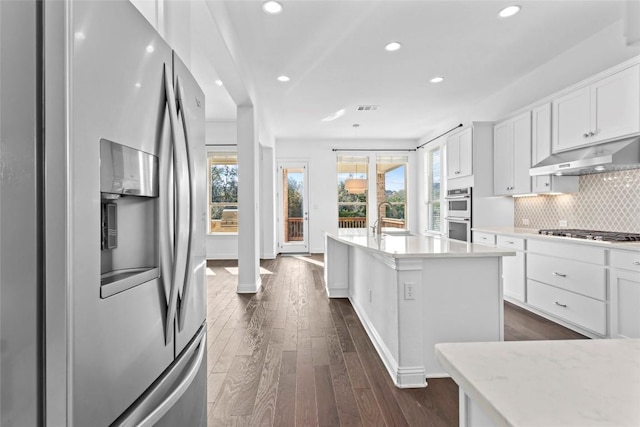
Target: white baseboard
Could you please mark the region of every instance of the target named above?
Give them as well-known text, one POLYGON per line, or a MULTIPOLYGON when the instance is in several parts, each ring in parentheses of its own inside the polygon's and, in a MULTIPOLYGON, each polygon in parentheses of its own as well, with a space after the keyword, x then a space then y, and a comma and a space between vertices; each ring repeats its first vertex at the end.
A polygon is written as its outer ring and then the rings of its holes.
POLYGON ((326 287, 326 290, 329 298, 347 298, 349 297, 348 292, 348 288, 337 288, 339 289, 333 288, 329 289, 331 288, 326 287))
POLYGON ((259 292, 262 284, 261 278, 260 277, 256 280, 256 284, 238 284, 236 292, 240 294, 249 293, 255 293, 259 292))

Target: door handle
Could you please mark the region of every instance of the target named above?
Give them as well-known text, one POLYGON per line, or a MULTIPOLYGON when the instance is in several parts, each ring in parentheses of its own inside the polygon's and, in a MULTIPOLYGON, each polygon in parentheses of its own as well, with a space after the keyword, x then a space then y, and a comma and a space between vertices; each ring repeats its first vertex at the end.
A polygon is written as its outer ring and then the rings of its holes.
POLYGON ((189 239, 188 230, 184 229, 190 225, 188 200, 184 200, 189 196, 188 191, 190 183, 185 151, 180 149, 177 130, 178 122, 176 100, 172 82, 165 63, 165 88, 167 101, 169 108, 169 117, 173 147, 173 160, 175 188, 175 215, 174 228, 175 250, 168 309, 167 310, 165 328, 165 341, 170 343, 173 329, 173 324, 176 314, 178 301, 179 283, 183 282, 185 278, 188 245, 189 239))
POLYGON ((556 272, 551 273, 555 276, 566 278, 567 276, 566 274, 558 273, 556 272))
POLYGON ((180 297, 181 304, 179 306, 178 326, 179 330, 183 330, 187 310, 185 304, 188 299, 191 287, 190 285, 193 271, 192 258, 193 235, 195 228, 195 210, 196 212, 194 181, 191 167, 190 136, 183 97, 184 90, 178 76, 176 82, 177 107, 181 118, 184 136, 184 151, 185 155, 182 160, 185 162, 188 178, 188 188, 189 200, 187 205, 189 212, 188 233, 186 253, 185 273, 182 285, 179 289, 178 297, 180 297))

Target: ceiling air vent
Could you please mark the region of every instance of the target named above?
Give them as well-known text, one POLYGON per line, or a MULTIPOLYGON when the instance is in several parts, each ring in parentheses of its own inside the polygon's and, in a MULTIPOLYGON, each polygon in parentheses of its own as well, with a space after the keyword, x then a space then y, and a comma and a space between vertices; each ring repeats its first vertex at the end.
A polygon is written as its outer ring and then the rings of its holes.
POLYGON ((358 106, 357 107, 357 111, 374 111, 378 109, 379 107, 379 105, 360 105, 358 106))

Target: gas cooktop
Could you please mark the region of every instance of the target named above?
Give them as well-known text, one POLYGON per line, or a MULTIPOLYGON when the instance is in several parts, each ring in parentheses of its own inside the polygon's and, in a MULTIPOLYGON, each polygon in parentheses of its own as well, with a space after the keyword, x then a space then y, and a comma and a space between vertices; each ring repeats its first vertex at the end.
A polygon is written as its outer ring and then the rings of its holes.
POLYGON ((559 236, 584 239, 600 241, 621 242, 629 242, 636 241, 640 242, 640 234, 620 232, 598 231, 592 230, 570 229, 541 229, 538 233, 544 235, 559 236))

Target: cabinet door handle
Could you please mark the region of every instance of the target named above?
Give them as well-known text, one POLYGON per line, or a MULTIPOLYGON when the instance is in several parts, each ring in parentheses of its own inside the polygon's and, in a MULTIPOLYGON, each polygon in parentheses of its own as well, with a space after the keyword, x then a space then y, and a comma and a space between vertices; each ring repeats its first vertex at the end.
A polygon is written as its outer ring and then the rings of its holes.
POLYGON ((460 171, 455 171, 455 174, 460 174, 460 171))
POLYGON ((595 136, 595 133, 593 132, 589 132, 589 136, 595 136))
POLYGON ((550 183, 546 182, 545 185, 547 187, 551 186, 550 185, 550 183))
POLYGON ((635 261, 634 260, 633 265, 640 265, 640 261, 635 261))
POLYGON ((514 244, 514 241, 505 241, 505 243, 510 244, 514 244))
POLYGON ((567 308, 567 305, 565 304, 560 303, 556 301, 555 302, 554 301, 555 305, 565 308, 567 308))
POLYGON ((566 274, 558 273, 556 272, 551 273, 555 276, 566 278, 567 276, 566 274))
POLYGON ((589 137, 589 133, 584 133, 583 136, 585 138, 589 137))

